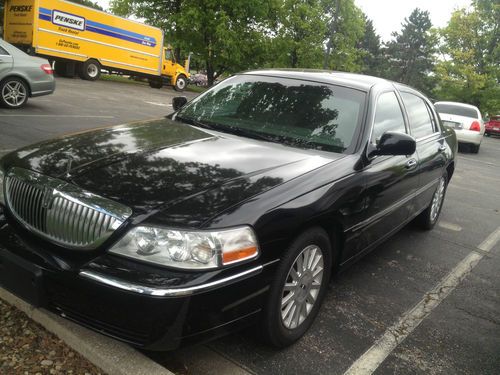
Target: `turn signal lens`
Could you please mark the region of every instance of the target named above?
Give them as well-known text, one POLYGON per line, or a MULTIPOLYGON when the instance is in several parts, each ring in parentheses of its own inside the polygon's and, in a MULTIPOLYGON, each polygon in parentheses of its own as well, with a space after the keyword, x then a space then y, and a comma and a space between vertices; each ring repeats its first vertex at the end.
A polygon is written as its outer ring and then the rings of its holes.
POLYGON ((52 65, 47 64, 43 64, 42 66, 41 64, 41 69, 47 74, 53 74, 53 70, 51 66, 52 65))
POLYGON ((470 127, 471 132, 472 131, 476 131, 480 132, 481 128, 480 123, 477 121, 473 121, 470 127))
POLYGON ((250 247, 242 249, 237 249, 233 251, 223 253, 223 264, 225 265, 251 258, 255 257, 258 253, 258 249, 254 246, 255 247, 250 247))

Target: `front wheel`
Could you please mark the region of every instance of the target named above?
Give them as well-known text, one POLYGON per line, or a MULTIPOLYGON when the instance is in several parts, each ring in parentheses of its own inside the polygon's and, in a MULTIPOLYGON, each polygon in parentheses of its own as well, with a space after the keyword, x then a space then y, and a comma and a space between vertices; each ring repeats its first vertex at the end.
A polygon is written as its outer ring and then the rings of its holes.
POLYGON ((264 332, 270 343, 277 347, 285 347, 292 344, 305 334, 315 320, 326 292, 331 272, 332 256, 332 251, 329 238, 326 232, 320 228, 311 228, 300 235, 290 246, 282 260, 271 287, 263 319, 264 332))
POLYGON ((430 230, 434 227, 438 220, 440 215, 444 200, 448 181, 448 177, 446 172, 439 180, 438 185, 434 193, 431 201, 429 205, 417 218, 417 222, 423 229, 430 230))
POLYGON ((177 91, 184 91, 187 85, 187 79, 185 75, 182 74, 178 76, 175 83, 174 88, 177 91))
POLYGON ((17 109, 22 107, 28 102, 29 89, 26 83, 22 80, 18 78, 8 78, 1 82, 0 87, 0 104, 4 107, 12 109, 17 109))

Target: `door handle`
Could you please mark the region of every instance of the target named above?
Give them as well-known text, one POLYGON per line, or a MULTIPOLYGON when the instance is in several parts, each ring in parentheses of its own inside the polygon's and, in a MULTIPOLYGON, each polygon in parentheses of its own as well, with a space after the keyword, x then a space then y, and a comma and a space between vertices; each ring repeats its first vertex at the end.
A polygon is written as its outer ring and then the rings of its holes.
POLYGON ((409 169, 414 168, 417 164, 417 160, 415 159, 411 159, 406 162, 406 168, 409 169))
POLYGON ((441 152, 446 151, 447 148, 446 145, 443 144, 439 146, 438 150, 441 152))

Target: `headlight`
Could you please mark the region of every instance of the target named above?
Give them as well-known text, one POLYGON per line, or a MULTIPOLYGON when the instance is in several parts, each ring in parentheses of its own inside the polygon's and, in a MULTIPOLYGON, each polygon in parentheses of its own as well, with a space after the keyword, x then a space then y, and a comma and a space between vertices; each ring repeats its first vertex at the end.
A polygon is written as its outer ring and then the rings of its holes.
POLYGON ((5 205, 4 188, 4 177, 5 175, 1 168, 0 169, 0 204, 1 204, 5 205))
POLYGON ((156 227, 140 226, 132 229, 117 243, 111 248, 110 252, 143 261, 165 266, 188 269, 210 269, 251 259, 258 256, 259 250, 255 234, 250 227, 240 227, 232 229, 216 231, 185 231, 160 228, 156 227))

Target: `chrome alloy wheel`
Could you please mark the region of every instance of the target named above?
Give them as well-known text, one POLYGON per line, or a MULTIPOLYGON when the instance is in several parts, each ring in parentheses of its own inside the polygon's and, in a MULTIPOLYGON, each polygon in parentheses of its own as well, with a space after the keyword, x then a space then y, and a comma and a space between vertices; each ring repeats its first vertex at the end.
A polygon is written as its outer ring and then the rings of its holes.
POLYGON ((323 280, 324 260, 322 251, 317 245, 309 245, 301 251, 290 268, 282 291, 281 310, 281 317, 283 325, 289 329, 295 329, 304 322, 313 308, 317 300, 323 280))
POLYGON ((443 202, 445 191, 445 186, 446 186, 444 177, 441 177, 437 188, 434 194, 431 205, 430 216, 431 221, 434 222, 437 218, 439 214, 441 206, 443 202))
POLYGON ((22 105, 25 101, 27 97, 27 93, 25 87, 21 82, 17 81, 11 81, 6 83, 3 87, 2 92, 2 97, 5 103, 11 107, 18 107, 22 105))

